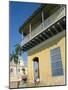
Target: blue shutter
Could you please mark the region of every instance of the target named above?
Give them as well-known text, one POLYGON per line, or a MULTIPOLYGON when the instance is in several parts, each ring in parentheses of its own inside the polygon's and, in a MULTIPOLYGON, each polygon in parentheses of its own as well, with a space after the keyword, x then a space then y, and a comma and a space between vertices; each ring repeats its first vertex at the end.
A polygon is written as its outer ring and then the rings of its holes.
POLYGON ((63 69, 62 65, 61 54, 60 47, 53 49, 50 51, 51 55, 51 60, 52 72, 52 76, 56 76, 63 75, 63 69))

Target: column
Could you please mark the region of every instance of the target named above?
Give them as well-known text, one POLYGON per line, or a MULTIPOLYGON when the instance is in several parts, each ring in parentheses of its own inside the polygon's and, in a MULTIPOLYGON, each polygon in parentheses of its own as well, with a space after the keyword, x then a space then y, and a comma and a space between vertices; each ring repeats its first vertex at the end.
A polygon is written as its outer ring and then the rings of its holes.
POLYGON ((23 32, 22 33, 22 41, 24 39, 23 32))
POLYGON ((44 29, 44 14, 42 10, 42 17, 43 27, 44 29))
POLYGON ((31 23, 29 26, 29 31, 30 37, 31 39, 31 23))
POLYGON ((23 31, 22 34, 22 42, 24 45, 24 40, 23 31))

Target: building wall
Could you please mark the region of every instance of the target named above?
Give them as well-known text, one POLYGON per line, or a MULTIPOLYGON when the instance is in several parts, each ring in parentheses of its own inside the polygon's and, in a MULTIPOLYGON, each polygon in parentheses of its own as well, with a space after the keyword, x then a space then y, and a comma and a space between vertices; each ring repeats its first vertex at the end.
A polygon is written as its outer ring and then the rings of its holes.
MULTIPOLYGON (((18 67, 19 69, 21 68, 19 65, 19 68, 18 65, 16 66, 17 65, 12 65, 11 64, 10 69, 14 69, 12 70, 14 71, 10 72, 10 82, 19 81, 21 81, 21 72, 20 74, 21 71, 19 72, 18 67), (17 72, 17 70, 18 70, 18 71, 17 72)), ((24 72, 22 72, 22 73, 23 73, 24 72)))
POLYGON ((29 82, 32 82, 30 83, 34 82, 34 73, 33 58, 35 57, 39 57, 39 71, 40 69, 39 73, 40 77, 40 82, 45 83, 47 85, 61 85, 65 84, 65 31, 64 31, 59 34, 55 36, 54 36, 48 40, 42 43, 41 44, 41 45, 36 46, 38 47, 33 48, 33 50, 28 51, 28 78, 29 82), (60 76, 52 76, 51 61, 50 50, 55 48, 59 47, 60 47, 61 53, 62 64, 63 66, 64 75, 60 76))
POLYGON ((16 65, 13 60, 10 62, 10 82, 12 82, 21 81, 23 76, 27 75, 27 67, 24 66, 24 64, 23 60, 21 60, 19 61, 21 62, 16 65), (22 69, 25 68, 25 75, 22 69), (11 71, 12 68, 12 73, 11 71))

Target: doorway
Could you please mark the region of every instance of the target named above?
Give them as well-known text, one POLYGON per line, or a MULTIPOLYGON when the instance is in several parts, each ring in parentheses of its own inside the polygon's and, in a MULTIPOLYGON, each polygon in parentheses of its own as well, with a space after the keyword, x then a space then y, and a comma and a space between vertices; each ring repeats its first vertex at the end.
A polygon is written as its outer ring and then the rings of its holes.
POLYGON ((40 79, 39 70, 39 58, 37 57, 36 56, 33 60, 34 72, 34 80, 37 81, 35 80, 40 79))

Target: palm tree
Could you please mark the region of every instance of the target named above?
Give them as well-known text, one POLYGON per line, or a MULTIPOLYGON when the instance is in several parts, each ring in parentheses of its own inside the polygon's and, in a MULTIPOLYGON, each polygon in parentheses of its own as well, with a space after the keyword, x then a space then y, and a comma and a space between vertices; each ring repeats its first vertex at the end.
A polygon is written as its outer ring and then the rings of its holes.
POLYGON ((12 52, 14 53, 10 54, 10 61, 14 60, 14 63, 17 64, 18 62, 18 58, 16 54, 17 53, 12 52))
POLYGON ((18 55, 17 57, 16 53, 12 52, 14 53, 10 54, 10 61, 14 60, 14 62, 16 65, 16 72, 17 74, 17 69, 18 59, 18 55))
MULTIPOLYGON (((19 63, 19 54, 21 57, 21 48, 20 44, 17 44, 16 43, 15 48, 16 46, 15 51, 18 58, 18 65, 19 63)), ((20 84, 20 83, 19 81, 18 84, 18 88, 20 84)), ((18 73, 18 75, 19 75, 19 74, 18 73)))
POLYGON ((21 57, 21 48, 20 44, 16 44, 15 47, 15 51, 18 58, 18 66, 19 64, 19 54, 21 57))
MULTIPOLYGON (((16 73, 18 77, 18 70, 17 66, 18 62, 18 58, 17 54, 13 52, 14 53, 10 54, 10 61, 14 60, 14 62, 16 65, 16 73)), ((18 88, 19 86, 19 81, 17 86, 18 88)))
POLYGON ((21 56, 21 52, 22 52, 20 44, 19 43, 15 45, 15 51, 18 58, 18 65, 19 63, 19 57, 21 56))
POLYGON ((21 47, 19 43, 15 45, 16 49, 15 47, 15 51, 17 55, 21 55, 21 50, 22 52, 21 47))

